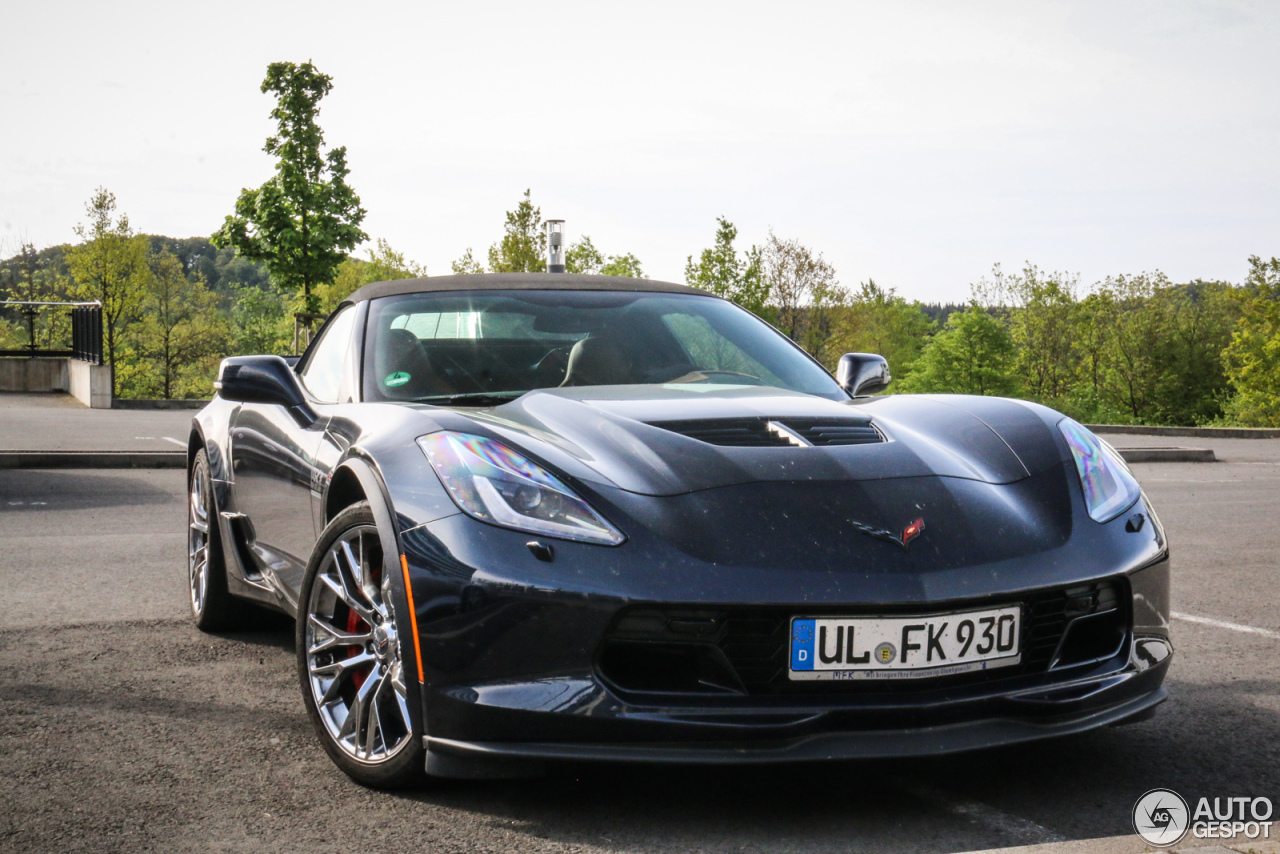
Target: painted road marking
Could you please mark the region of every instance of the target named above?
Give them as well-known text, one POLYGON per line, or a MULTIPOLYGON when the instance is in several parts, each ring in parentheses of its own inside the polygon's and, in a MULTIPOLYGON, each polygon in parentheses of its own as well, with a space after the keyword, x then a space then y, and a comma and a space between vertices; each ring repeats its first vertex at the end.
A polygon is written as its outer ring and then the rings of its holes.
POLYGON ((1020 845, 1041 845, 1067 841, 1065 837, 1031 820, 1005 812, 985 803, 956 795, 931 786, 909 783, 899 783, 899 787, 907 793, 955 815, 978 821, 1008 836, 1020 845))
POLYGON ((1171 616, 1176 619, 1244 633, 1255 634, 1272 639, 1280 640, 1280 632, 1234 623, 1177 612, 1171 612, 1171 616))
POLYGON ((185 448, 187 447, 187 443, 171 437, 163 436, 159 438, 161 438, 166 441, 170 442, 181 447, 185 448))

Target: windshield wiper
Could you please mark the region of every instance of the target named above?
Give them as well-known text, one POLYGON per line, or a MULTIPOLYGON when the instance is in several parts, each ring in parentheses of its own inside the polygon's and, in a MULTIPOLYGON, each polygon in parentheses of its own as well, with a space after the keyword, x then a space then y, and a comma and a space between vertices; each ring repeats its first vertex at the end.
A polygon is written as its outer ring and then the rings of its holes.
POLYGON ((442 395, 420 398, 417 402, 435 405, 491 406, 508 402, 524 394, 524 391, 510 391, 506 392, 480 392, 442 395))

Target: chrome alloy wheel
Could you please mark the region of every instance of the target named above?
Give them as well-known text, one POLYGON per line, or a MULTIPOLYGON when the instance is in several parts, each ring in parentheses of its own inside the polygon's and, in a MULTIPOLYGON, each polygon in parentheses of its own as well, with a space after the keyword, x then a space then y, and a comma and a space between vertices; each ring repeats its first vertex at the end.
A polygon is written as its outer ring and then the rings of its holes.
POLYGON ((209 498, 211 491, 208 481, 208 472, 204 465, 197 464, 193 469, 190 481, 188 549, 189 567, 189 584, 192 608, 198 618, 204 610, 209 588, 210 527, 213 522, 209 498))
POLYGON ((395 755, 411 742, 411 727, 403 663, 388 579, 382 577, 382 551, 376 527, 361 524, 344 531, 333 543, 317 572, 306 607, 305 645, 308 680, 319 717, 334 744, 350 757, 362 763, 379 764, 395 755))

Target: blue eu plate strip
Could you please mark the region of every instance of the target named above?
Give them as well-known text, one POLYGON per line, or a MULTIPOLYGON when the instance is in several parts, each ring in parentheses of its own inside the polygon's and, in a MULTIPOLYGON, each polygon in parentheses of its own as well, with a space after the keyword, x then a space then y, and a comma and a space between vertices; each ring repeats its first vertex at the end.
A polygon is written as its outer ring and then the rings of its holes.
POLYGON ((791 644, 791 669, 799 671, 808 670, 813 670, 813 666, 815 650, 815 619, 796 619, 792 621, 791 644))

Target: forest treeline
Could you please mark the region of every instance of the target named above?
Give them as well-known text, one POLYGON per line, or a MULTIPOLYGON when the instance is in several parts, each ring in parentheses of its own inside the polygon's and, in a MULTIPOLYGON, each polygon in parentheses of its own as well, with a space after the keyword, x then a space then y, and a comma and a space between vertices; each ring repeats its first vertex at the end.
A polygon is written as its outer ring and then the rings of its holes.
MULTIPOLYGON (((1173 283, 1159 272, 1119 274, 1086 285, 1074 274, 1042 270, 1030 263, 1017 273, 995 268, 973 284, 963 304, 931 305, 911 302, 873 280, 847 286, 818 250, 771 232, 763 245, 739 249, 735 224, 720 217, 710 246, 687 258, 685 283, 733 301, 768 321, 832 370, 843 352, 873 352, 886 356, 895 379, 890 391, 1017 396, 1045 403, 1087 423, 1280 426, 1280 259, 1250 258, 1246 280, 1173 283)), ((74 243, 40 249, 26 242, 0 264, 0 292, 17 301, 99 301, 103 306, 104 355, 113 368, 114 393, 125 398, 208 398, 220 358, 235 354, 289 353, 306 340, 311 318, 327 315, 348 295, 367 282, 427 275, 426 269, 378 239, 361 255, 354 248, 369 244, 360 199, 348 184, 345 147, 328 148, 317 120, 320 102, 333 82, 310 63, 270 64, 260 91, 276 96, 276 132, 263 147, 276 161, 275 174, 258 188, 243 190, 223 225, 209 237, 174 238, 136 233, 110 191, 100 187, 89 200, 74 243)), ((527 189, 482 257, 469 248, 451 265, 453 273, 545 272, 544 220, 527 189)), ((69 347, 68 312, 42 310, 31 324, 20 310, 0 309, 0 349, 69 347)), ((568 272, 644 277, 642 261, 631 252, 606 252, 585 235, 566 249, 568 272)))
MULTIPOLYGON (((887 357, 895 378, 891 391, 992 394, 1037 400, 1090 423, 1280 425, 1280 260, 1252 258, 1246 281, 1173 283, 1160 273, 1117 275, 1085 286, 1073 275, 1030 266, 1012 274, 998 267, 972 284, 966 303, 942 305, 911 302, 871 280, 846 287, 819 251, 771 233, 763 246, 738 249, 734 224, 721 218, 711 246, 688 259, 686 282, 733 300, 769 321, 831 369, 843 352, 876 352, 887 357)), ((109 192, 99 191, 87 205, 88 221, 77 229, 82 242, 39 249, 29 245, 0 263, 0 283, 8 299, 45 301, 101 299, 110 328, 109 357, 116 366, 117 394, 124 397, 208 397, 218 361, 225 355, 292 352, 296 313, 305 309, 301 294, 274 283, 267 267, 200 237, 180 238, 135 234, 109 192)), ((542 214, 526 191, 480 264, 470 248, 452 265, 458 273, 544 271, 542 214)), ((355 289, 368 282, 425 275, 428 271, 379 239, 370 251, 341 260, 332 281, 316 284, 313 307, 325 315, 355 289)), ((604 254, 585 236, 568 247, 569 271, 643 276, 641 261, 632 253, 604 254)), ((64 312, 43 312, 34 331, 40 348, 66 346, 70 328, 64 312)), ((12 310, 0 323, 0 348, 24 348, 30 339, 25 323, 12 310)))

